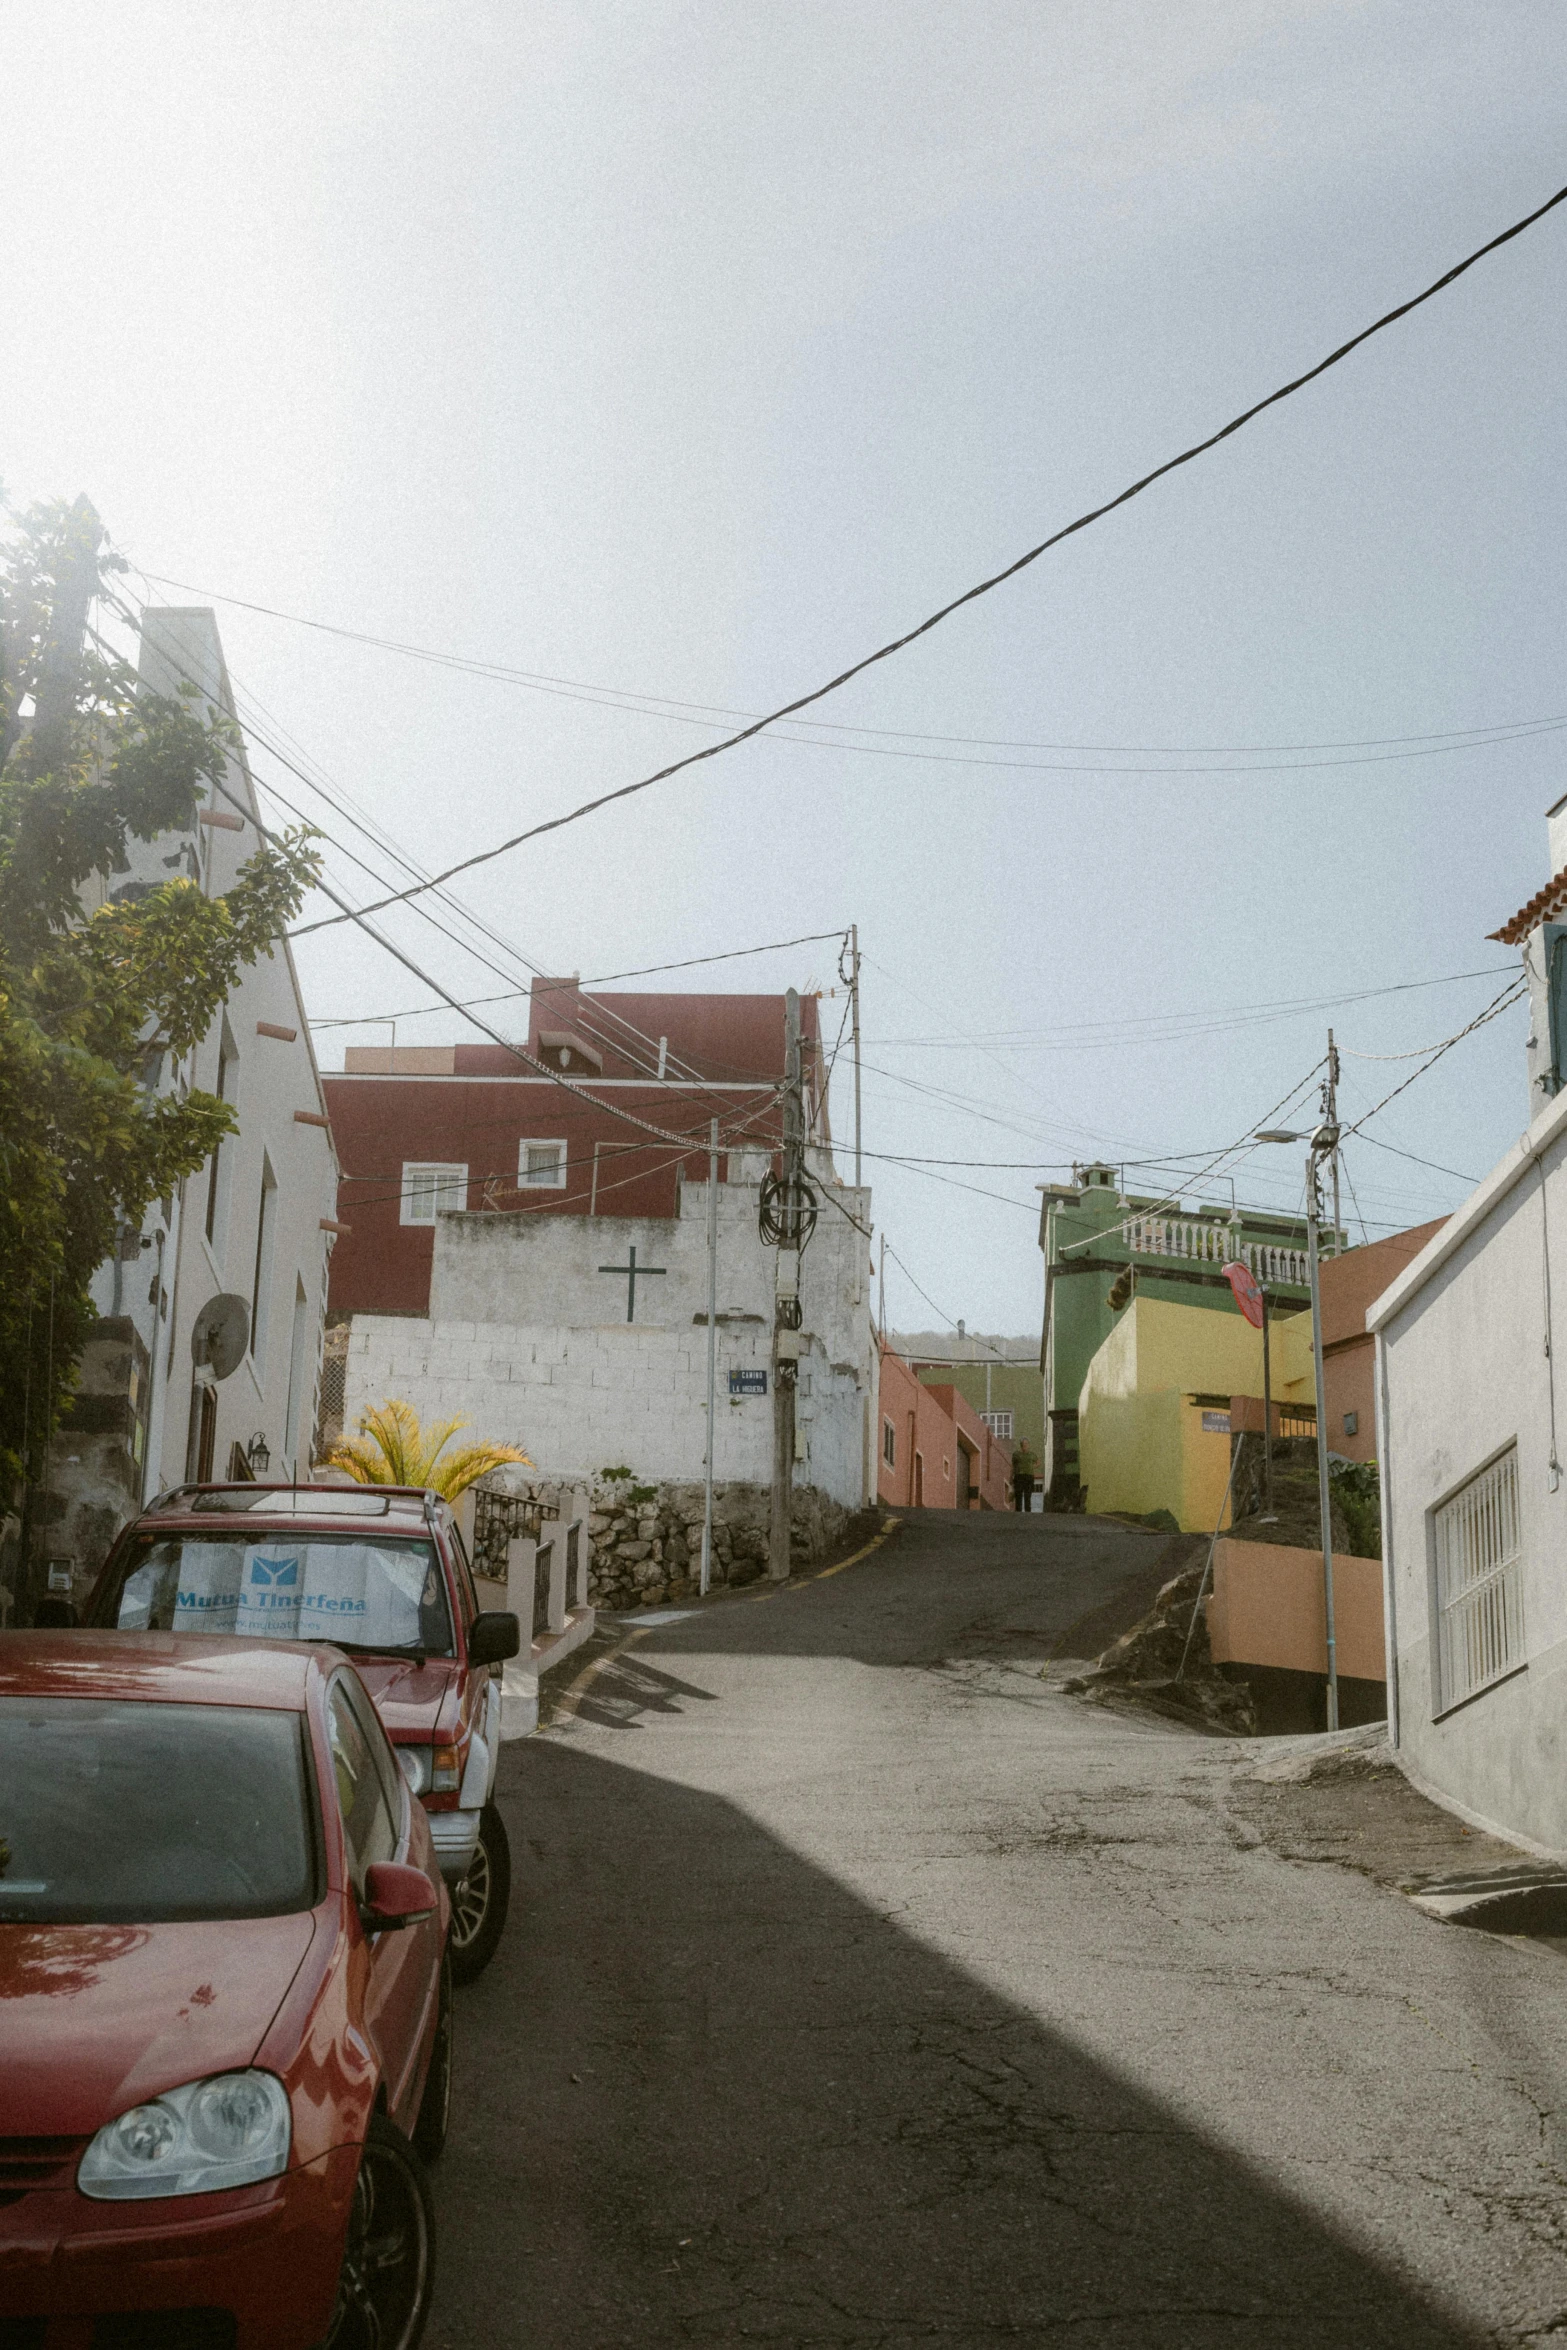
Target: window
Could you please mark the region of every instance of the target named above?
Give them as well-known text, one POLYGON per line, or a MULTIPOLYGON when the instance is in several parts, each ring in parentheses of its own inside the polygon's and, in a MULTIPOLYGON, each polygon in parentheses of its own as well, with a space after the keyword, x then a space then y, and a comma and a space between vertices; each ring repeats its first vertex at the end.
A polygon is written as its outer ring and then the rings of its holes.
POLYGON ((147 1539, 123 1557, 119 1569, 97 1595, 95 1621, 126 1630, 328 1642, 352 1651, 451 1657, 454 1646, 444 1578, 430 1541, 365 1534, 214 1529, 199 1535, 147 1539))
POLYGON ((265 1379, 265 1349, 271 1281, 277 1195, 276 1179, 268 1159, 263 1155, 251 1308, 250 1351, 259 1375, 265 1379))
POLYGON ((564 1188, 567 1180, 567 1143, 563 1140, 523 1140, 519 1148, 519 1188, 564 1188))
POLYGON ((344 1681, 334 1682, 328 1702, 328 1730, 334 1777, 340 1806, 351 1876, 357 1891, 362 1892, 368 1866, 393 1859, 398 1843, 397 1824, 370 1739, 352 1704, 344 1681))
POLYGON ((310 1331, 309 1309, 303 1278, 297 1275, 290 1340, 289 1371, 283 1435, 284 1466, 292 1473, 296 1468, 301 1454, 308 1451, 309 1431, 302 1433, 298 1425, 307 1377, 307 1350, 310 1331))
MULTIPOLYGON (((9 1863, 0 1886, 0 1925, 73 1925, 262 1917, 307 1911, 318 1897, 302 1717, 290 1711, 114 1699, 28 1696, 0 1698, 0 1785, 4 1786, 9 1863)), ((53 1971, 46 1960, 38 1979, 46 1984, 53 1971)))
POLYGON ((896 1467, 896 1435, 894 1423, 889 1419, 884 1419, 882 1454, 884 1462, 890 1467, 896 1467))
POLYGON ((1438 1616, 1439 1684, 1436 1710, 1445 1711, 1514 1669, 1524 1660, 1517 1459, 1515 1447, 1474 1478, 1434 1514, 1438 1616))
POLYGON ((467 1168, 465 1164, 403 1162, 400 1219, 403 1226, 434 1226, 439 1213, 465 1211, 467 1202, 467 1168))
POLYGON ((1010 1410, 982 1411, 979 1416, 995 1438, 1001 1440, 1012 1441, 1014 1433, 1014 1413, 1010 1410))
MULTIPOLYGON (((224 1142, 220 1141, 210 1160, 204 1227, 208 1243, 217 1251, 222 1245, 221 1223, 228 1170, 224 1142)), ((237 1088, 237 1049, 225 1020, 220 1036, 219 1057, 214 1090, 218 1100, 233 1103, 237 1088)))

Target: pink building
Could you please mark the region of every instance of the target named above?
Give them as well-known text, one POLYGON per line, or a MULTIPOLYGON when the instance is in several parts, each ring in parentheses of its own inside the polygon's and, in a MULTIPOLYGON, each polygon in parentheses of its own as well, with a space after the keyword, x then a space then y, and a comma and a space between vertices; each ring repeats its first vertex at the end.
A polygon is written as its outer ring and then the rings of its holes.
POLYGON ((902 1358, 884 1346, 880 1353, 879 1398, 878 1500, 890 1507, 1006 1510, 1010 1505, 1010 1447, 997 1442, 976 1411, 952 1385, 923 1385, 902 1358))

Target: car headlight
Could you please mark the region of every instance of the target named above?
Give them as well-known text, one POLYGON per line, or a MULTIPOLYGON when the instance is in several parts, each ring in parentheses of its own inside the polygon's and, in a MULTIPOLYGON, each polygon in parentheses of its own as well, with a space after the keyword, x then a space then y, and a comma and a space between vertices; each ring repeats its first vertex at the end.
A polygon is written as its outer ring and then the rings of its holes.
POLYGON ((287 2092, 275 2075, 254 2069, 218 2075, 174 2089, 119 2116, 98 2131, 81 2159, 76 2181, 83 2195, 100 2200, 137 2199, 214 2192, 280 2175, 287 2167, 291 2144, 291 2112, 287 2092))
POLYGON ((400 1744, 395 1749, 396 1757, 412 1795, 419 1799, 429 1790, 431 1782, 431 1751, 428 1746, 400 1744))

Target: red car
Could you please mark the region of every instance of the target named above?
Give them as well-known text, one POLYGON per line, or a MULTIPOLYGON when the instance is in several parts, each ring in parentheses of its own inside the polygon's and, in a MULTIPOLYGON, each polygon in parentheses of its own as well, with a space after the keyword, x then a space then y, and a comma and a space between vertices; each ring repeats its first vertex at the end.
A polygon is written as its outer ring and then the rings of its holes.
POLYGON ((447 1897, 427 1829, 353 1666, 331 1650, 224 1639, 75 1632, 10 1632, 0 1639, 0 2342, 104 2350, 410 2350, 422 2330, 432 2285, 434 2232, 423 2161, 445 2138, 452 2056, 447 1897))
POLYGON ((411 1790, 421 1800, 452 1903, 450 1953, 456 1982, 470 1981, 490 1962, 503 1931, 509 1899, 510 1858, 504 1823, 492 1797, 499 1755, 500 1693, 490 1669, 518 1652, 521 1634, 515 1614, 479 1611, 469 1566, 450 1506, 432 1491, 361 1485, 279 1486, 246 1483, 184 1487, 161 1497, 122 1533, 103 1568, 86 1611, 87 1624, 114 1629, 203 1632, 244 1638, 325 1640, 351 1654, 391 1739, 411 1790))

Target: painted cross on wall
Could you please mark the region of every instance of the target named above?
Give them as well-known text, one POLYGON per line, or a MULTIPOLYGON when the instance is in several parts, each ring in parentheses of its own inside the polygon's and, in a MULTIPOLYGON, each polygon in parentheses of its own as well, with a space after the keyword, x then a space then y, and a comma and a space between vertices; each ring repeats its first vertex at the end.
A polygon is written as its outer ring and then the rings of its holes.
POLYGON ((627 1276, 628 1284, 626 1321, 630 1323, 634 1321, 637 1280, 652 1277, 665 1277, 667 1269, 638 1265, 635 1244, 628 1245, 628 1263, 624 1265, 602 1265, 597 1269, 601 1272, 627 1276))

